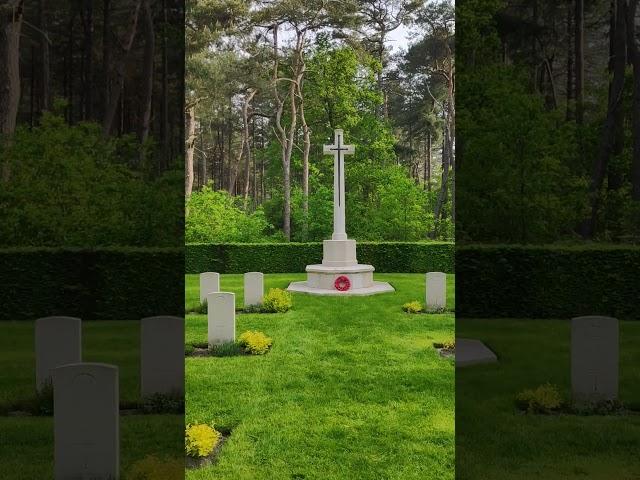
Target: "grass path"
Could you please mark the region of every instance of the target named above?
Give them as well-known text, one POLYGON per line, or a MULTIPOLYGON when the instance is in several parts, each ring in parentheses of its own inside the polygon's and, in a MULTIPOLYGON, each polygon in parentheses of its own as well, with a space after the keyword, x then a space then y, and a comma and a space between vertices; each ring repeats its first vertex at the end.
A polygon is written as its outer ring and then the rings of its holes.
MULTIPOLYGON (((400 308, 404 302, 424 298, 424 275, 389 274, 375 277, 393 284, 397 292, 370 297, 321 297, 294 295, 294 310, 284 314, 260 315, 237 315, 237 333, 250 329, 262 330, 274 339, 273 351, 261 357, 186 358, 187 422, 213 422, 223 430, 230 429, 232 433, 215 465, 187 472, 187 479, 324 479, 454 479, 454 361, 442 359, 431 346, 433 342, 453 338, 454 314, 407 315, 400 308)), ((206 315, 188 315, 186 342, 206 342, 206 315)), ((242 275, 222 275, 221 290, 236 292, 237 305, 242 306, 242 275)), ((265 287, 284 287, 304 275, 265 275, 265 287)), ((187 276, 187 307, 198 302, 197 276, 187 276)), ((454 302, 452 276, 450 280, 450 302, 454 302)))
MULTIPOLYGON (((626 416, 523 415, 514 408, 514 396, 519 392, 548 382, 558 386, 567 399, 570 394, 570 324, 568 320, 465 320, 457 319, 456 329, 458 337, 480 338, 499 355, 500 364, 459 369, 456 376, 456 413, 458 425, 456 434, 457 476, 460 480, 482 480, 532 479, 640 480, 640 415, 626 416)), ((620 322, 620 397, 624 404, 640 410, 640 322, 620 322)))

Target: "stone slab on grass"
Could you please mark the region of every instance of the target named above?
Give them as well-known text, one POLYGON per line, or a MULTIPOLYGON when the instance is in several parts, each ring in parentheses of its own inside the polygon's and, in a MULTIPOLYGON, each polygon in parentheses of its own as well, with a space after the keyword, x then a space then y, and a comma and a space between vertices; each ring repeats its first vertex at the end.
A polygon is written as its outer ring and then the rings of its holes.
POLYGON ((476 339, 457 338, 456 341, 456 367, 461 367, 481 364, 496 363, 497 361, 497 355, 489 349, 484 343, 476 339))

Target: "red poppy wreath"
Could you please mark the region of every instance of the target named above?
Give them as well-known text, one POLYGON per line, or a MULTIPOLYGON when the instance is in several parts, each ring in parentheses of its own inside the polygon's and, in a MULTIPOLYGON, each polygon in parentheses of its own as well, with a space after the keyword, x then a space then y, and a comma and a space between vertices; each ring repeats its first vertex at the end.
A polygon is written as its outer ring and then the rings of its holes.
POLYGON ((334 283, 334 287, 339 291, 345 291, 349 290, 351 285, 350 282, 349 278, 346 276, 339 276, 335 281, 334 283))

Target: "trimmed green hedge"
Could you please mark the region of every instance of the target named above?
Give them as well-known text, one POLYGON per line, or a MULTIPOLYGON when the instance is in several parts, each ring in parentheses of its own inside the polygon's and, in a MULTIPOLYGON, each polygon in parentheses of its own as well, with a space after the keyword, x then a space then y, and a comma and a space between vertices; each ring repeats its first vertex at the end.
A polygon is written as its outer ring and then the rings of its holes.
MULTIPOLYGON (((186 258, 185 262, 186 272, 192 274, 210 271, 222 273, 242 273, 250 271, 260 271, 264 273, 277 273, 304 272, 306 265, 322 263, 322 242, 314 243, 269 243, 247 244, 186 244, 186 258)), ((387 272, 423 273, 430 271, 440 271, 453 274, 454 262, 454 247, 453 243, 435 242, 357 242, 357 258, 360 263, 373 265, 377 272, 387 272)))
POLYGON ((136 319, 156 315, 184 315, 184 249, 113 248, 81 249, 36 248, 0 249, 0 319, 5 320, 33 319, 50 315, 68 315, 88 319, 136 319))
POLYGON ((578 247, 556 246, 470 246, 456 248, 456 312, 459 317, 472 317, 495 318, 505 317, 522 318, 570 318, 582 315, 608 315, 623 319, 640 319, 640 247, 628 246, 582 246, 578 247))

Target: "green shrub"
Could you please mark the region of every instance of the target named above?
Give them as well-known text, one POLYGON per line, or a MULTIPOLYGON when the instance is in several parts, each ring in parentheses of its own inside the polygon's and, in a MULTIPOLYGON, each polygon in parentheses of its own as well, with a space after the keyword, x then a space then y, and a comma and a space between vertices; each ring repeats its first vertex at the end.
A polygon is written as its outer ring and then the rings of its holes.
POLYGON ((184 176, 178 167, 159 176, 156 168, 146 170, 143 163, 134 168, 127 166, 137 162, 140 146, 133 135, 103 136, 99 123, 81 122, 70 126, 61 115, 44 111, 39 125, 18 126, 9 148, 4 148, 7 142, 0 142, 0 158, 11 170, 11 182, 3 182, 0 191, 0 246, 55 246, 59 245, 93 247, 100 245, 155 246, 178 246, 183 244, 184 206, 184 176))
POLYGON ((54 404, 53 385, 50 379, 41 388, 37 390, 32 404, 30 408, 32 414, 37 415, 48 416, 53 414, 53 402, 54 404))
POLYGON ((175 393, 167 394, 156 393, 143 398, 141 404, 141 408, 144 413, 151 414, 173 413, 177 414, 184 413, 185 400, 183 394, 176 392, 175 393))
POLYGON ((292 296, 289 292, 278 288, 271 288, 263 298, 263 303, 260 310, 264 313, 282 313, 287 312, 293 305, 292 296))
POLYGON ((549 384, 545 384, 533 389, 527 389, 517 394, 516 399, 516 406, 521 410, 531 413, 550 413, 559 411, 563 407, 563 402, 557 386, 549 384))
POLYGON ((204 424, 196 424, 192 425, 187 425, 185 435, 185 450, 187 455, 196 458, 205 457, 211 454, 220 440, 222 435, 211 426, 204 424))
MULTIPOLYGON (((314 243, 264 243, 242 244, 237 243, 195 244, 186 244, 185 259, 186 273, 199 273, 207 271, 214 271, 222 273, 243 273, 251 271, 259 271, 265 273, 280 273, 305 272, 306 265, 321 263, 323 254, 323 246, 321 242, 314 243)), ((449 242, 358 242, 358 258, 360 263, 374 265, 377 272, 422 273, 430 271, 454 272, 454 244, 449 242)))
POLYGON ((261 332, 255 331, 247 331, 240 335, 238 343, 245 352, 255 355, 261 355, 268 352, 272 344, 272 339, 261 332))
POLYGON ((574 246, 503 246, 498 245, 482 246, 469 245, 456 248, 456 311, 458 317, 483 318, 568 318, 584 315, 606 315, 624 319, 640 319, 640 310, 637 303, 637 287, 640 283, 640 246, 618 246, 596 245, 574 246))
POLYGON ((204 299, 193 311, 194 313, 201 314, 207 314, 208 308, 208 303, 206 299, 204 299))
POLYGON ((64 314, 85 319, 136 319, 162 314, 182 316, 184 309, 184 280, 184 250, 176 248, 142 248, 115 247, 90 249, 56 248, 20 248, 0 249, 0 305, 0 320, 31 320, 44 316, 64 314), (38 285, 38 295, 33 295, 32 285, 38 285))
POLYGON ((418 301, 414 301, 403 304, 402 309, 404 312, 414 314, 420 313, 423 311, 423 307, 421 303, 418 301))
POLYGON ((185 232, 185 242, 257 242, 267 237, 267 233, 273 228, 267 221, 261 208, 252 213, 246 213, 237 205, 238 199, 230 195, 225 191, 214 191, 210 185, 206 185, 201 189, 192 192, 187 205, 190 214, 186 217, 185 232))

